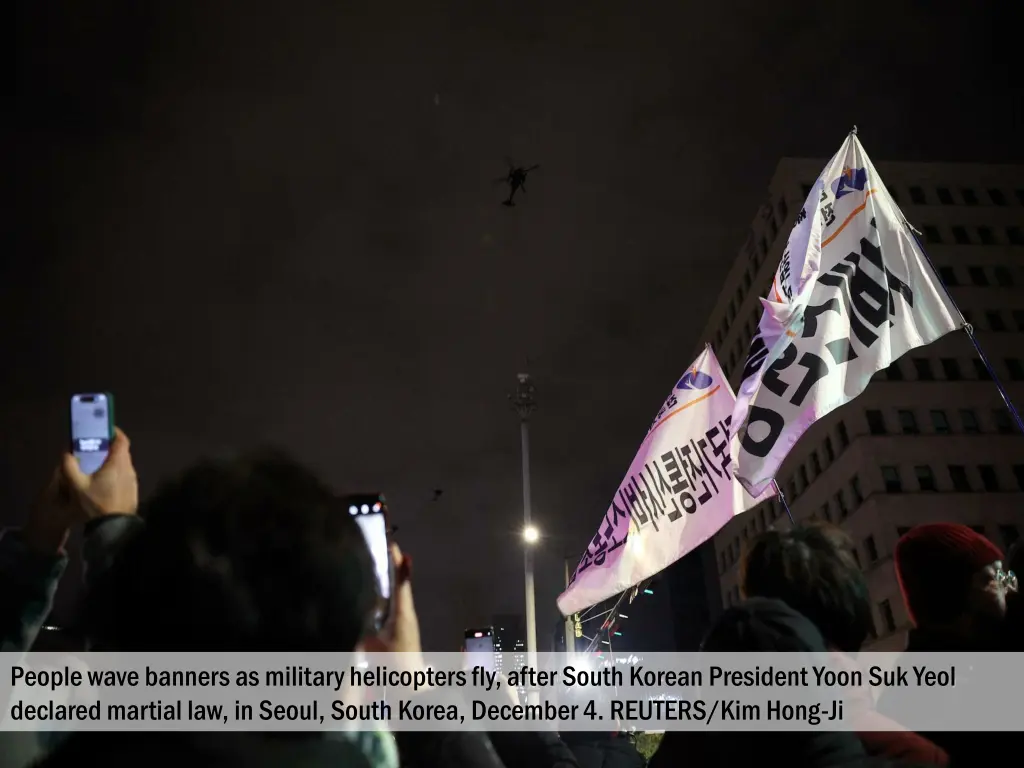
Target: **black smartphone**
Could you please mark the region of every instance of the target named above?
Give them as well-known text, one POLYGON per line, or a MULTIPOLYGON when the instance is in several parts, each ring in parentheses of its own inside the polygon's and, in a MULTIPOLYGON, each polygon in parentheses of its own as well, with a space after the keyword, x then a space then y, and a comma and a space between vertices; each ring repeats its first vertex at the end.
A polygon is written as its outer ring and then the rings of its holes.
POLYGON ((490 671, 495 671, 494 640, 492 627, 465 629, 464 636, 464 646, 472 666, 481 666, 490 671))
POLYGON ((344 497, 349 513, 356 521, 362 531, 373 559, 378 591, 378 605, 375 616, 375 622, 378 629, 384 626, 391 612, 394 577, 394 564, 390 553, 391 530, 387 505, 383 494, 358 494, 344 497))
POLYGON ((82 471, 88 475, 95 473, 104 463, 109 453, 111 443, 114 437, 114 401, 111 393, 83 393, 73 395, 70 403, 71 423, 71 449, 82 471))

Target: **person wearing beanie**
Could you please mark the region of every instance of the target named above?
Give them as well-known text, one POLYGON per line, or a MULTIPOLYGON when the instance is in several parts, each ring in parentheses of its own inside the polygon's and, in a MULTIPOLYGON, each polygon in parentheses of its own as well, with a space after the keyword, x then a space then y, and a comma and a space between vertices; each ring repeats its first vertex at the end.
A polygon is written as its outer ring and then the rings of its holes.
MULTIPOLYGON (((1002 650, 1008 592, 1017 586, 1004 569, 1002 551, 993 543, 967 526, 949 523, 933 523, 912 528, 898 541, 894 555, 896 574, 907 610, 913 624, 906 647, 907 652, 984 652, 1002 650)), ((976 765, 985 753, 1013 754, 1019 746, 1019 734, 1011 733, 941 731, 919 733, 946 751, 953 765, 976 765)), ((896 719, 910 706, 908 689, 889 688, 879 697, 878 710, 896 719)), ((958 677, 957 688, 965 705, 986 695, 987 687, 1005 682, 972 678, 965 674, 958 677)))
POLYGON ((911 528, 897 543, 894 556, 896 573, 906 608, 914 626, 908 637, 907 651, 951 651, 996 650, 1006 611, 1007 582, 1003 574, 1001 550, 984 536, 964 525, 949 523, 932 523, 911 528))

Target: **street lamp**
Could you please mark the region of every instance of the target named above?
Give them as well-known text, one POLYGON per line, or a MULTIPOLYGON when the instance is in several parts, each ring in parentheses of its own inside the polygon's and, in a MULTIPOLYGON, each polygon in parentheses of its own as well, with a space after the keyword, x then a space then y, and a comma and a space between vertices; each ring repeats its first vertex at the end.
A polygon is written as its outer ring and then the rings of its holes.
MULTIPOLYGON (((529 416, 536 408, 535 389, 529 374, 519 373, 515 394, 509 398, 520 419, 523 488, 524 540, 528 544, 524 548, 524 572, 526 612, 527 652, 528 665, 533 669, 537 669, 537 647, 533 552, 533 546, 540 534, 532 524, 531 493, 529 455, 529 416)), ((529 703, 539 703, 539 693, 534 690, 528 693, 529 703)))

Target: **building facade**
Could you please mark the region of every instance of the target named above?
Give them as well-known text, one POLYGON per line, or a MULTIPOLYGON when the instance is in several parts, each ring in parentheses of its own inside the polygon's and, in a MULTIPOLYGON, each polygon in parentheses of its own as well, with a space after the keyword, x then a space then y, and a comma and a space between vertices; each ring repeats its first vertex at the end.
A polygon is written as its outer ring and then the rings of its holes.
MULTIPOLYGON (((518 670, 526 665, 527 658, 525 622, 524 617, 518 614, 502 614, 493 616, 493 631, 496 671, 505 674, 513 670, 504 668, 505 662, 512 661, 514 669, 518 670)), ((520 686, 519 691, 521 696, 525 694, 525 689, 520 686)))
MULTIPOLYGON (((878 374, 862 395, 812 426, 789 455, 777 477, 797 521, 825 520, 842 526, 853 539, 871 590, 876 635, 867 647, 871 650, 902 650, 909 622, 895 577, 892 554, 900 534, 923 522, 949 521, 970 525, 1005 550, 1024 531, 1024 441, 966 333, 954 332, 926 347, 915 349, 878 374)), ((1024 406, 1024 167, 962 164, 876 163, 882 180, 916 229, 941 278, 974 331, 995 372, 1018 407, 1024 406)), ((768 201, 755 216, 748 239, 730 271, 700 342, 711 342, 733 386, 737 386, 761 310, 759 296, 767 296, 795 216, 826 161, 782 159, 770 184, 768 201)), ((722 604, 727 607, 739 601, 739 564, 745 542, 772 525, 789 525, 777 499, 734 519, 713 540, 722 604)))

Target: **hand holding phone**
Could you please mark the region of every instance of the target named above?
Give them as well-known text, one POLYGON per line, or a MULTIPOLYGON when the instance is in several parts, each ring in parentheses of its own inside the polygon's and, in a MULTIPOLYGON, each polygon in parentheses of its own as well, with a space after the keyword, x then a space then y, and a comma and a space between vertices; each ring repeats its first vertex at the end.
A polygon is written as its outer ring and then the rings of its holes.
POLYGON ((127 436, 114 426, 114 406, 113 395, 109 393, 75 394, 71 399, 71 454, 65 456, 62 468, 62 475, 72 497, 70 501, 79 507, 80 514, 88 519, 108 514, 132 514, 138 510, 138 482, 130 451, 130 442, 127 436))
MULTIPOLYGON (((96 425, 110 418, 105 411, 102 417, 95 413, 101 409, 94 395, 77 395, 72 398, 72 453, 66 453, 47 487, 32 508, 22 532, 27 543, 35 550, 49 553, 64 548, 70 528, 100 516, 112 514, 134 514, 138 506, 138 483, 130 452, 130 444, 126 435, 116 428, 96 425), (84 407, 93 405, 91 412, 83 412, 84 407), (109 434, 110 438, 92 436, 109 434)), ((105 394, 101 402, 104 406, 111 401, 105 394)))

